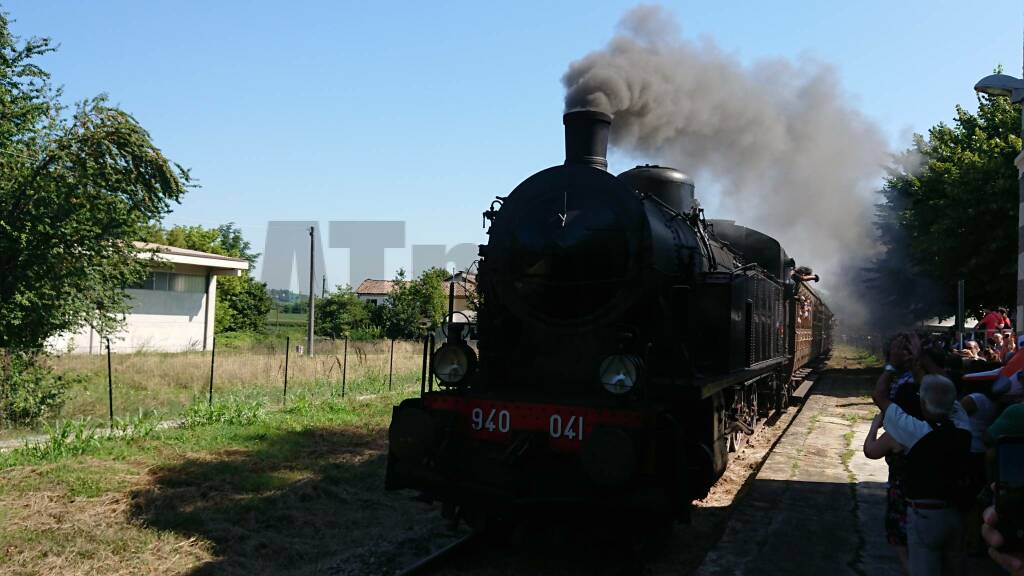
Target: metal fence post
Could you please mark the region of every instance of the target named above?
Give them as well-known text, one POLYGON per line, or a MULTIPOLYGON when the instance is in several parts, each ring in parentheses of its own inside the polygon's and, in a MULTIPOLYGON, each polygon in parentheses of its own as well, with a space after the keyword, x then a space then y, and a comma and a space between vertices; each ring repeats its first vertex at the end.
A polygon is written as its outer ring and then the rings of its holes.
POLYGON ((108 395, 109 421, 110 429, 113 430, 113 423, 114 419, 113 410, 112 378, 112 355, 110 339, 107 337, 107 354, 108 376, 108 395))
POLYGON ((433 357, 435 349, 435 337, 432 332, 429 336, 429 347, 430 353, 428 357, 427 370, 427 391, 432 393, 434 375, 433 370, 434 367, 433 362, 433 357))
POLYGON ((423 345, 421 373, 420 385, 421 396, 426 392, 427 363, 429 340, 429 335, 424 335, 423 345))
POLYGON ((349 340, 346 336, 344 343, 343 363, 342 370, 342 397, 344 400, 346 388, 347 368, 347 356, 348 344, 349 340))
POLYGON ((286 404, 288 381, 289 364, 290 350, 290 336, 286 336, 286 355, 285 359, 284 380, 284 385, 282 405, 286 404))
POLYGON ((212 407, 212 400, 214 381, 215 364, 216 344, 216 337, 214 336, 212 340, 211 355, 210 376, 209 380, 208 401, 208 405, 212 407))
POLYGON ((390 348, 389 375, 388 384, 388 391, 390 392, 392 389, 393 365, 395 339, 393 338, 391 339, 390 348))

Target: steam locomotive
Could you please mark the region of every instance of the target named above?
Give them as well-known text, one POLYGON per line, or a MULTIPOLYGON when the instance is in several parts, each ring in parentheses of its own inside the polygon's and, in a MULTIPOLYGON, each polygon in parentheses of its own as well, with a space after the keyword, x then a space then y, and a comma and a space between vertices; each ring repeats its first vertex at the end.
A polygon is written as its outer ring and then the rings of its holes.
POLYGON ((792 374, 831 349, 832 313, 807 283, 818 278, 806 267, 798 268, 775 238, 727 220, 707 220, 695 199, 693 181, 675 169, 650 165, 639 166, 615 176, 605 171, 611 116, 591 109, 564 114, 566 162, 533 174, 484 213, 490 239, 480 249, 476 346, 471 346, 463 324, 450 323, 440 347, 425 341, 422 394, 393 408, 385 487, 416 489, 445 504, 444 511, 471 520, 512 515, 538 507, 566 506, 589 510, 634 512, 686 519, 692 500, 702 498, 726 468, 729 453, 773 411, 787 406, 795 385, 792 374))

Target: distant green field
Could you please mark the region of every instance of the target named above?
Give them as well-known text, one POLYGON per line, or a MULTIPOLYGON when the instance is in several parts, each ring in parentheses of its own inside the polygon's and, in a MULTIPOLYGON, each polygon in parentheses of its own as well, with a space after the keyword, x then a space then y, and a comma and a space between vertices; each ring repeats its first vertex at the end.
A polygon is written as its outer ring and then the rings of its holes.
POLYGON ((283 313, 275 311, 271 311, 267 317, 267 321, 268 325, 275 326, 300 325, 306 325, 307 321, 307 314, 303 313, 283 313))

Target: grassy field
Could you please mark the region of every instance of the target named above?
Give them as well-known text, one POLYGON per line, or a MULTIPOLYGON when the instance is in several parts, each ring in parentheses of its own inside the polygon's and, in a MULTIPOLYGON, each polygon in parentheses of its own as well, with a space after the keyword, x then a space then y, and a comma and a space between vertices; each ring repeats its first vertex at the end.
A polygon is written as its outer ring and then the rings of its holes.
MULTIPOLYGON (((195 402, 206 401, 209 393, 211 356, 208 352, 168 353, 143 352, 113 355, 113 404, 116 417, 176 418, 195 402)), ((376 394, 388 390, 390 342, 379 342, 349 342, 347 366, 342 343, 318 342, 316 355, 312 357, 290 354, 288 361, 288 397, 311 390, 327 398, 342 395, 342 371, 346 375, 345 396, 376 394)), ((284 346, 279 349, 217 350, 214 372, 214 399, 229 396, 260 402, 269 407, 282 405, 284 401, 284 346)), ((75 355, 57 356, 50 361, 58 372, 82 375, 81 382, 68 391, 67 401, 60 413, 35 427, 34 432, 61 420, 88 418, 105 421, 108 417, 107 359, 105 355, 75 355)), ((393 387, 419 386, 422 348, 416 342, 395 342, 393 387)), ((17 437, 33 430, 9 429, 0 431, 0 438, 17 437)))
POLYGON ((300 325, 305 326, 307 323, 308 314, 304 313, 284 313, 275 311, 271 311, 266 318, 269 325, 300 325))
MULTIPOLYGON (((424 518, 432 513, 425 505, 397 504, 393 495, 383 493, 385 434, 392 404, 418 393, 418 386, 405 381, 400 388, 372 396, 348 396, 343 400, 321 386, 298 391, 286 409, 270 409, 258 401, 230 395, 208 407, 200 403, 185 412, 183 427, 159 430, 143 421, 126 425, 120 438, 103 437, 81 424, 66 426, 46 444, 0 453, 0 574, 304 574, 325 572, 332 566, 345 564, 345 556, 395 538, 423 529, 424 518)), ((367 380, 356 385, 374 386, 367 380)))

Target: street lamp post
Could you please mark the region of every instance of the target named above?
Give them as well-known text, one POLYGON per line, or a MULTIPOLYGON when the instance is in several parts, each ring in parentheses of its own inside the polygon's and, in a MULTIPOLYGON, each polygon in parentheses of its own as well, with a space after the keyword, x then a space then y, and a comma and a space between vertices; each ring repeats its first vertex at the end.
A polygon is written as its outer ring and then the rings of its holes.
MULTIPOLYGON (((1018 265, 1016 295, 1016 330, 1019 335, 1024 331, 1024 150, 1014 159, 1019 175, 1019 206, 1018 229, 1018 265)), ((1008 97, 1012 103, 1024 103, 1024 80, 1003 74, 993 74, 982 79, 973 87, 977 92, 986 94, 991 96, 1008 97)), ((1022 139, 1024 139, 1024 106, 1022 106, 1022 139)))

